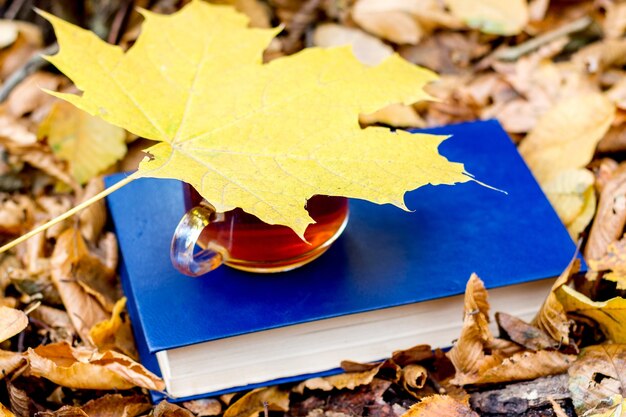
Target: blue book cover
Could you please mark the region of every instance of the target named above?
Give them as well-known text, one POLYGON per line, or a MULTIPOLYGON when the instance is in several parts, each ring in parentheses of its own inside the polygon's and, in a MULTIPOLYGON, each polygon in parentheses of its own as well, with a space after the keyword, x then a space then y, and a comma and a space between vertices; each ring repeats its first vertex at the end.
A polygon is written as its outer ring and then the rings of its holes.
MULTIPOLYGON (((169 261, 170 240, 184 210, 182 183, 173 180, 145 179, 134 181, 108 197, 110 212, 118 236, 121 255, 121 276, 142 362, 149 370, 160 374, 154 354, 159 351, 295 324, 425 301, 461 294, 471 273, 476 272, 489 288, 501 287, 557 276, 562 272, 575 252, 575 246, 508 136, 496 121, 483 121, 423 130, 428 133, 452 135, 438 150, 450 160, 464 163, 466 169, 479 180, 507 193, 499 192, 472 182, 451 186, 426 186, 405 195, 409 213, 389 205, 380 205, 358 200, 350 200, 350 218, 346 230, 323 256, 309 264, 290 272, 275 274, 255 274, 242 272, 223 266, 203 277, 189 278, 177 272, 169 261)), ((107 186, 121 180, 123 173, 106 178, 107 186)))

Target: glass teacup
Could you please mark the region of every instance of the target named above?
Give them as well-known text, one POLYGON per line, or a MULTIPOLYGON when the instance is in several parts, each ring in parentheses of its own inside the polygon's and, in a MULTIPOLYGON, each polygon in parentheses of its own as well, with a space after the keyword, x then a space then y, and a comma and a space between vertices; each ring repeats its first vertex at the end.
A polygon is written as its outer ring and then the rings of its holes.
POLYGON ((348 222, 348 199, 343 197, 315 196, 308 200, 306 208, 316 223, 309 225, 305 233, 306 242, 299 238, 292 229, 285 226, 269 225, 240 209, 231 210, 225 213, 217 213, 211 205, 202 199, 193 188, 185 184, 185 197, 188 210, 181 220, 175 232, 171 246, 171 257, 173 265, 182 273, 192 276, 198 276, 213 270, 223 263, 234 268, 247 271, 265 273, 287 271, 306 264, 323 254, 342 232, 348 222))

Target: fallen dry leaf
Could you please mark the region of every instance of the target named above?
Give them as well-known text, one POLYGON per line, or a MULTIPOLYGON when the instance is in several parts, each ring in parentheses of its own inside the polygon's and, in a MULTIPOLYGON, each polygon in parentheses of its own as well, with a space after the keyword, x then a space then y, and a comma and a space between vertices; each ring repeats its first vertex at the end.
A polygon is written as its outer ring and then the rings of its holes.
POLYGON ((222 413, 222 406, 219 400, 212 398, 203 399, 188 401, 183 402, 183 406, 194 413, 197 417, 205 417, 216 416, 222 413))
MULTIPOLYGON (((89 241, 96 242, 102 231, 106 222, 107 216, 106 206, 104 201, 101 200, 91 205, 79 213, 78 216, 81 234, 89 241)), ((91 179, 87 184, 79 200, 78 198, 77 204, 79 204, 94 196, 104 190, 104 182, 102 178, 95 177, 91 179)))
POLYGON ((600 329, 608 339, 616 343, 626 343, 626 334, 623 323, 626 323, 626 299, 618 296, 605 301, 593 301, 583 294, 568 286, 564 285, 556 291, 557 297, 566 312, 578 314, 591 318, 597 323, 600 329))
POLYGON ((607 2, 603 5, 606 7, 606 16, 602 25, 605 37, 609 39, 616 39, 621 37, 626 30, 626 3, 612 2, 607 2))
POLYGON ((22 233, 30 226, 35 208, 32 200, 26 196, 17 194, 11 195, 6 193, 0 192, 0 233, 14 235, 22 233))
POLYGON ((102 266, 99 261, 91 256, 79 231, 72 229, 68 229, 59 236, 52 257, 52 279, 60 294, 64 305, 77 332, 83 341, 89 342, 89 333, 91 328, 98 323, 108 320, 110 309, 103 305, 103 298, 97 296, 92 292, 88 291, 85 286, 80 284, 80 280, 85 278, 86 274, 104 277, 102 266))
POLYGON ((613 120, 615 112, 614 106, 604 95, 597 93, 590 93, 563 100, 543 115, 532 130, 519 146, 519 150, 535 176, 541 185, 545 185, 563 171, 583 167, 589 163, 594 154, 597 144, 607 131, 613 120))
POLYGON ((45 325, 45 329, 41 329, 52 343, 64 341, 71 343, 74 339, 76 335, 75 331, 69 316, 66 311, 45 305, 41 305, 30 313, 30 317, 41 322, 45 325))
POLYGON ((626 345, 621 344, 602 344, 588 347, 582 350, 579 357, 572 365, 569 370, 569 388, 572 395, 572 399, 578 415, 587 415, 593 413, 605 411, 613 406, 609 401, 614 395, 626 396, 626 381, 624 377, 626 373, 626 345))
POLYGON ((4 350, 0 350, 0 379, 1 379, 10 374, 17 369, 19 369, 25 362, 23 354, 18 352, 8 351, 4 350))
POLYGON ((569 282, 573 274, 577 273, 580 269, 580 259, 574 258, 568 265, 554 283, 549 294, 531 323, 535 326, 544 331, 557 342, 567 345, 569 344, 570 321, 563 306, 557 297, 556 292, 561 287, 569 282))
POLYGON ((126 132, 119 127, 110 124, 98 117, 93 116, 64 101, 59 101, 54 104, 46 119, 39 125, 38 136, 46 139, 56 156, 69 163, 72 174, 78 183, 84 184, 123 157, 126 152, 126 132))
POLYGON ((43 345, 36 348, 29 348, 26 354, 29 364, 28 372, 34 376, 45 378, 59 385, 71 388, 84 389, 101 389, 105 390, 120 389, 129 389, 137 386, 154 390, 164 390, 164 384, 160 379, 148 371, 140 364, 121 354, 109 351, 99 353, 87 348, 74 348, 64 341, 56 344, 43 345))
POLYGON ((606 254, 601 259, 588 259, 588 265, 592 271, 608 271, 601 277, 604 279, 610 281, 615 282, 618 290, 626 290, 626 235, 619 241, 613 242, 608 246, 606 254))
MULTIPOLYGON (((57 100, 44 92, 43 89, 56 90, 60 87, 64 79, 64 77, 47 72, 39 71, 27 77, 19 84, 15 88, 8 97, 6 102, 7 110, 13 117, 22 117, 28 114, 33 117, 32 113, 39 113, 48 112, 51 103, 57 100)), ((34 118, 39 121, 39 117, 35 115, 34 118)))
POLYGON ((357 117, 397 102, 409 104, 429 97, 422 89, 435 76, 393 55, 378 67, 365 67, 345 48, 309 48, 300 53, 261 65, 260 58, 262 51, 279 30, 246 29, 247 19, 228 8, 220 8, 194 0, 173 16, 162 16, 145 12, 141 36, 127 54, 99 40, 94 35, 47 14, 60 43, 60 53, 48 59, 81 87, 83 95, 60 94, 56 95, 139 136, 162 141, 147 151, 152 157, 143 160, 136 176, 178 178, 192 184, 220 213, 238 207, 267 223, 290 226, 301 238, 312 220, 304 208, 304 202, 314 194, 343 195, 403 207, 404 192, 429 184, 448 184, 470 181, 461 164, 452 164, 435 151, 443 139, 380 128, 360 128, 357 117), (190 51, 186 56, 194 63, 169 58, 179 54, 178 42, 190 51), (206 41, 220 36, 219 49, 206 41), (147 44, 159 45, 161 52, 155 55, 147 44), (226 64, 238 69, 225 75, 223 69, 226 64), (154 89, 153 85, 169 85, 173 87, 154 89), (310 112, 300 112, 301 105, 310 108, 310 112), (292 84, 301 93, 293 96, 292 84), (88 56, 83 45, 90 45, 88 56), (213 102, 205 97, 220 97, 213 102), (360 147, 353 146, 358 137, 360 147))
POLYGON ((81 406, 64 406, 54 412, 49 412, 37 413, 41 417, 134 417, 143 413, 151 409, 151 405, 145 396, 138 395, 128 396, 123 396, 119 394, 107 394, 105 396, 92 400, 81 406))
POLYGON ((577 240, 579 235, 587 226, 595 214, 596 202, 595 187, 594 189, 595 177, 591 172, 585 169, 569 169, 559 173, 551 180, 546 183, 542 188, 561 220, 567 228, 573 240, 577 240))
POLYGON ((616 39, 612 40, 604 40, 600 42, 595 42, 577 51, 572 58, 573 62, 590 73, 598 73, 606 70, 612 67, 620 67, 626 64, 626 39, 616 39))
POLYGON ((425 397, 419 402, 411 406, 409 410, 401 416, 404 417, 432 417, 436 416, 457 417, 478 417, 478 414, 469 407, 468 398, 463 401, 458 400, 446 395, 433 395, 435 396, 425 397))
POLYGON ((626 223, 626 170, 619 170, 605 184, 601 192, 598 204, 597 213, 591 228, 588 241, 585 247, 585 259, 600 259, 605 255, 609 245, 621 237, 626 223))
POLYGON ((28 326, 28 318, 23 311, 4 306, 0 306, 0 342, 4 341, 18 334, 28 326))
POLYGON ((256 389, 249 392, 228 407, 224 413, 224 417, 249 417, 256 416, 259 412, 264 410, 264 404, 267 404, 268 410, 283 411, 289 410, 289 391, 285 391, 275 386, 271 387, 256 389))
POLYGON ((521 32, 523 28, 527 25, 529 18, 528 6, 526 0, 510 0, 506 2, 502 2, 497 0, 445 0, 445 3, 449 8, 452 14, 463 21, 469 26, 487 33, 503 35, 515 35, 521 32))
POLYGON ((407 392, 413 395, 417 398, 420 398, 418 393, 424 386, 428 378, 428 372, 426 368, 420 365, 414 364, 403 367, 401 373, 401 377, 402 385, 407 392))
POLYGON ((350 372, 324 377, 317 377, 308 379, 300 383, 291 390, 294 392, 302 394, 305 389, 314 390, 330 391, 334 389, 347 389, 352 390, 359 386, 370 384, 379 371, 383 363, 361 372, 350 372))
POLYGON ((110 319, 98 323, 91 328, 89 334, 95 346, 101 351, 108 350, 117 350, 134 359, 138 359, 138 355, 135 347, 130 320, 125 310, 126 302, 126 298, 124 297, 115 303, 110 319))
POLYGON ((194 417, 194 414, 190 411, 175 404, 167 402, 166 400, 163 400, 154 408, 153 413, 154 417, 194 417))
POLYGON ((367 31, 377 36, 398 44, 417 44, 423 36, 423 30, 421 26, 411 13, 418 7, 417 2, 413 0, 407 1, 371 0, 358 0, 352 9, 352 17, 357 24, 367 31))
POLYGON ((496 320, 501 331, 504 331, 511 340, 527 349, 534 351, 558 348, 558 343, 542 330, 527 323, 520 319, 505 313, 499 312, 496 315, 496 320))
POLYGON ((358 29, 335 24, 324 24, 317 26, 313 34, 313 42, 316 46, 323 47, 329 47, 346 45, 350 45, 355 56, 360 62, 369 65, 377 65, 393 54, 393 49, 378 38, 368 34, 358 29))

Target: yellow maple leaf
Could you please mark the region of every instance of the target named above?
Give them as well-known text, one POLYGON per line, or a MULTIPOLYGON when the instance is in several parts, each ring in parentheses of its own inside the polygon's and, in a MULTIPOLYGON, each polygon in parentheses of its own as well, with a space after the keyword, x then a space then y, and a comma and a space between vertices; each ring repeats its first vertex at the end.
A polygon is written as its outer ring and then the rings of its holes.
POLYGON ((417 135, 375 127, 361 129, 358 122, 359 113, 371 113, 392 103, 408 104, 430 97, 422 90, 425 84, 435 79, 435 74, 411 64, 394 55, 375 67, 363 66, 346 47, 326 49, 312 48, 267 64, 262 64, 262 52, 280 29, 249 29, 246 17, 225 6, 215 6, 196 0, 174 15, 164 16, 142 10, 145 19, 141 36, 126 54, 119 47, 106 44, 91 33, 43 12, 53 26, 60 46, 60 53, 47 59, 75 82, 83 95, 53 93, 82 109, 138 135, 162 142, 148 149, 149 156, 142 161, 136 176, 179 179, 192 184, 220 213, 238 207, 268 223, 287 225, 302 237, 307 226, 313 222, 304 207, 307 199, 316 194, 344 196, 391 204, 405 209, 403 193, 427 184, 453 184, 470 180, 461 164, 450 162, 436 152, 443 136, 417 135))

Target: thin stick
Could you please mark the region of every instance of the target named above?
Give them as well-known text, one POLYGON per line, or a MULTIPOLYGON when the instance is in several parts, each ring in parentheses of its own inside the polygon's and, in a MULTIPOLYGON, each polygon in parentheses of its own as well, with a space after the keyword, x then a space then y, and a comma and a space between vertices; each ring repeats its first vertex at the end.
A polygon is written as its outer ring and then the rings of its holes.
POLYGON ((98 201, 131 182, 139 177, 136 172, 134 173, 85 201, 59 216, 36 228, 3 246, 0 249, 0 254, 23 242, 33 236, 70 217, 98 201))
POLYGON ((517 59, 521 56, 529 53, 547 43, 566 35, 583 30, 592 23, 592 19, 588 15, 564 25, 554 30, 545 33, 539 36, 533 38, 519 45, 500 50, 494 53, 494 57, 497 59, 509 61, 517 59))

